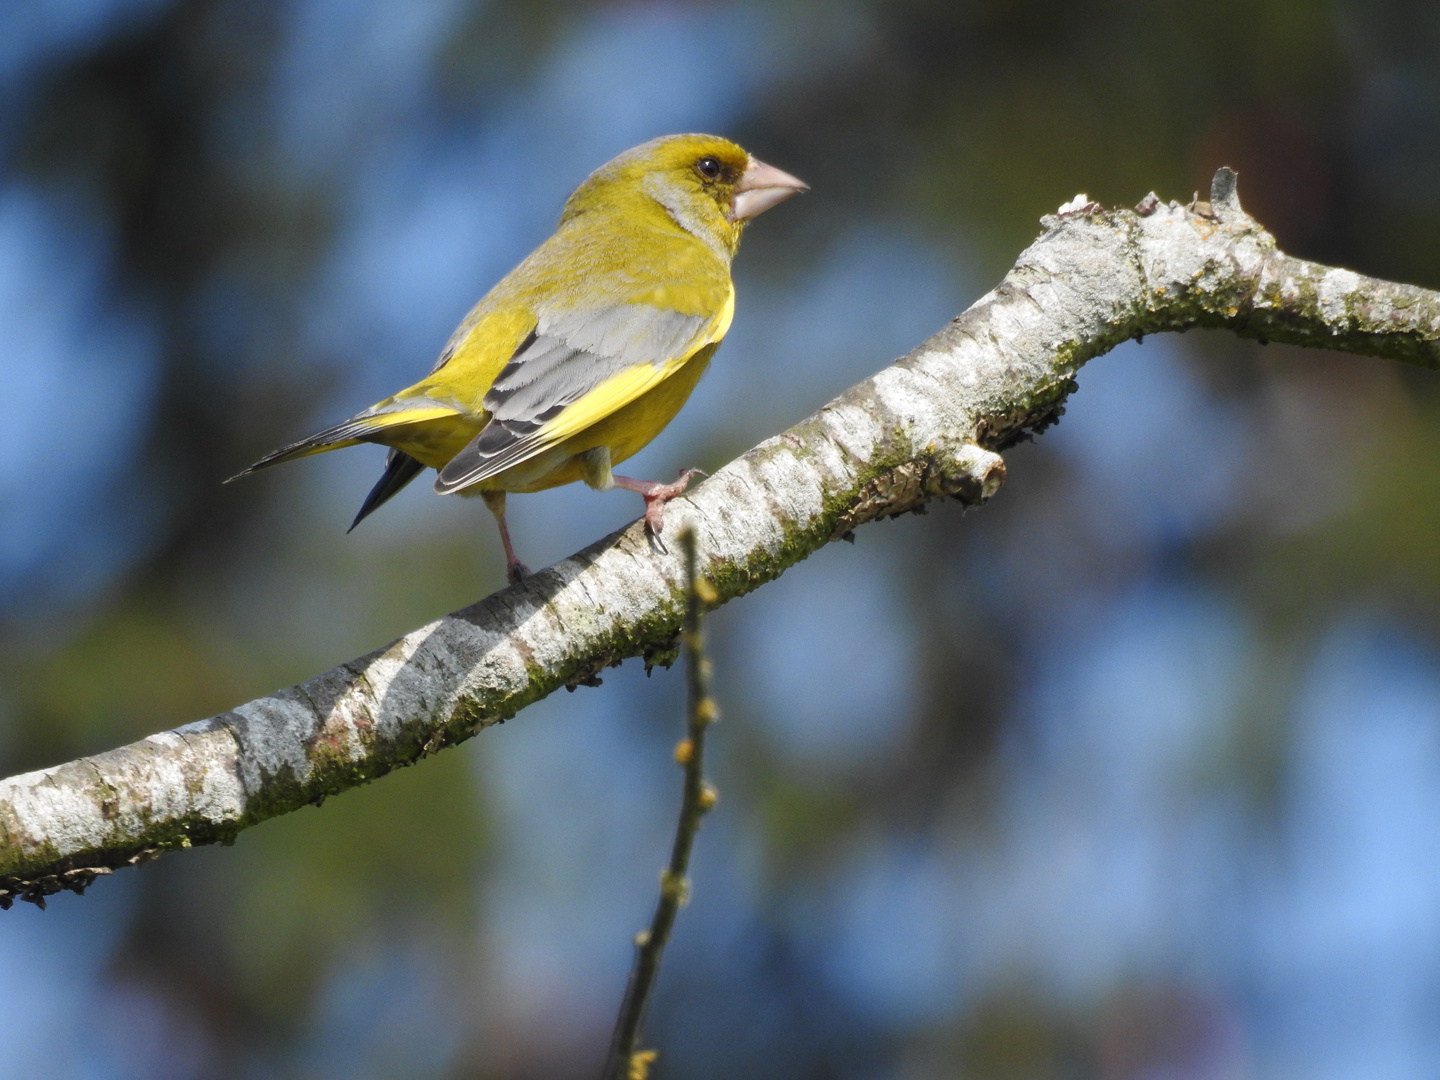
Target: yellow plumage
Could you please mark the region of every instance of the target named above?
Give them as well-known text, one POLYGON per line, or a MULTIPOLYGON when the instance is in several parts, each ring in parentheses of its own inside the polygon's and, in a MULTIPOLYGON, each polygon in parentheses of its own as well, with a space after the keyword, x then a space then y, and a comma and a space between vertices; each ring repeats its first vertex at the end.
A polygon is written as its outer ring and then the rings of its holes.
POLYGON ((287 460, 366 441, 392 447, 385 473, 362 506, 356 524, 427 467, 437 469, 436 491, 483 495, 499 522, 512 580, 524 573, 509 544, 504 517, 504 493, 534 491, 582 479, 596 488, 625 487, 645 496, 649 527, 661 530, 663 502, 683 491, 688 474, 668 485, 616 476, 610 470, 651 441, 681 408, 728 329, 735 309, 730 264, 747 220, 806 186, 715 136, 689 135, 658 139, 623 154, 593 173, 568 199, 556 232, 482 298, 456 330, 429 376, 344 422, 270 454, 240 475, 287 460))

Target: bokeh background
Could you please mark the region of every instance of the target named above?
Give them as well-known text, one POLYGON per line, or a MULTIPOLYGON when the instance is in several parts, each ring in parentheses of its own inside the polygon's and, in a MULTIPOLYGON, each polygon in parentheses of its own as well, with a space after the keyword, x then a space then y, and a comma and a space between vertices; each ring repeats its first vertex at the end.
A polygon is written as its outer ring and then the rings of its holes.
MULTIPOLYGON (((1207 5, 911 0, 571 4, 530 0, 3 0, 0 12, 0 772, 38 768, 226 709, 366 651, 500 586, 503 559, 484 508, 413 487, 348 537, 344 531, 384 454, 360 447, 222 488, 219 482, 267 450, 413 381, 475 298, 550 231, 567 190, 614 153, 662 132, 718 130, 814 185, 751 228, 736 269, 740 310, 730 338, 682 418, 636 461, 640 476, 721 464, 907 350, 997 281, 1051 210, 1081 190, 1111 206, 1202 191, 1220 163, 1240 169, 1242 199, 1292 253, 1440 288, 1440 7, 1423 0, 1221 0, 1207 5)), ((1131 343, 1085 369, 1060 427, 1010 454, 1010 481, 994 503, 868 527, 710 619, 724 720, 712 739, 721 804, 701 834, 693 884, 647 1025, 661 1078, 1433 1078, 1440 1032, 1440 377, 1390 364, 1191 333, 1131 343)), ((246 833, 234 847, 177 854, 36 908, 0 912, 0 1076, 75 1078, 570 1078, 596 1074, 677 805, 681 676, 631 663, 418 766, 246 833)), ((528 561, 543 566, 638 515, 636 499, 573 489, 514 499, 511 522, 528 561)))

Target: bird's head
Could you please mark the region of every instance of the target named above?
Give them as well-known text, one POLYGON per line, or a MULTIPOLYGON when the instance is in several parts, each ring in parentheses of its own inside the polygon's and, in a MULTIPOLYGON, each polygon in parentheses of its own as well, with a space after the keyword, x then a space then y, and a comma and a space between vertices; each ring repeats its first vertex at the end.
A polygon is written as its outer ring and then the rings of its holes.
POLYGON ((712 135, 691 134, 661 137, 627 151, 598 169, 578 188, 567 203, 562 222, 586 211, 603 207, 630 213, 663 212, 674 224, 732 256, 746 221, 809 187, 803 181, 757 159, 731 141, 712 135))

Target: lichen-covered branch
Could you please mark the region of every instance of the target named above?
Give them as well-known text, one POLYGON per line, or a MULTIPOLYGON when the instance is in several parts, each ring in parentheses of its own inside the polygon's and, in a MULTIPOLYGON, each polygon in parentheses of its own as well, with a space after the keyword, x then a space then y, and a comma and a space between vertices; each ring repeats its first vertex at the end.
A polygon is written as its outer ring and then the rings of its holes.
MULTIPOLYGON (((916 349, 796 425, 726 466, 667 511, 669 529, 695 528, 705 568, 721 604, 758 587, 817 549, 875 518, 901 514, 942 496, 977 505, 995 492, 1005 476, 999 451, 1054 419, 1081 364, 1130 337, 1194 326, 1226 327, 1246 336, 1387 357, 1431 368, 1440 366, 1440 294, 1287 257, 1239 205, 1232 172, 1220 170, 1209 201, 1183 206, 1148 197, 1134 210, 1104 210, 1080 198, 1043 220, 1043 231, 997 287, 916 349)), ((477 733, 560 687, 587 683, 606 666, 636 655, 663 662, 672 656, 685 605, 680 554, 652 549, 638 523, 505 590, 296 687, 113 751, 0 782, 0 904, 88 884, 96 875, 177 848, 232 839, 248 826, 381 775, 477 733)))

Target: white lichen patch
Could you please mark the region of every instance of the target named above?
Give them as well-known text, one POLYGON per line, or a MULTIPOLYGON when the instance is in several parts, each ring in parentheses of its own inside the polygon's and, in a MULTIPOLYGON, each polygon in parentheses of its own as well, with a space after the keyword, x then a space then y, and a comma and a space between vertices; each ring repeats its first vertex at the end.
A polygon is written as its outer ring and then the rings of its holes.
MULTIPOLYGON (((10 844, 22 854, 41 850, 48 845, 60 851, 82 850, 105 832, 106 822, 102 811, 103 795, 93 774, 88 782, 81 776, 57 776, 58 768, 19 775, 0 782, 0 822, 6 826, 10 844)), ((73 771, 77 762, 67 767, 73 771)))
POLYGON ((1360 275, 1346 269, 1329 269, 1321 278, 1317 291, 1317 295, 1321 314, 1326 321, 1336 325, 1347 321, 1348 309, 1348 302, 1362 282, 1360 275))
MULTIPOLYGON (((835 447, 841 448, 852 458, 863 458, 869 456, 884 436, 886 430, 875 415, 858 405, 845 403, 828 407, 821 415, 830 446, 824 440, 817 446, 808 447, 825 461, 837 461, 833 455, 835 447)), ((840 466, 836 465, 826 470, 838 476, 840 466)), ((878 393, 882 392, 877 381, 871 380, 878 393)))
POLYGON ((116 794, 116 816, 177 816, 188 813, 213 822, 234 821, 244 814, 244 793, 234 767, 237 746, 229 730, 217 726, 189 725, 184 729, 156 734, 142 741, 137 748, 151 751, 128 754, 118 762, 110 755, 102 767, 116 794), (140 793, 145 806, 138 806, 135 794, 140 793))
POLYGON ((953 403, 937 394, 937 379, 933 374, 921 375, 904 367, 893 366, 876 375, 872 381, 876 399, 894 417, 902 418, 912 439, 924 440, 932 437, 937 418, 948 415, 946 406, 953 403))

